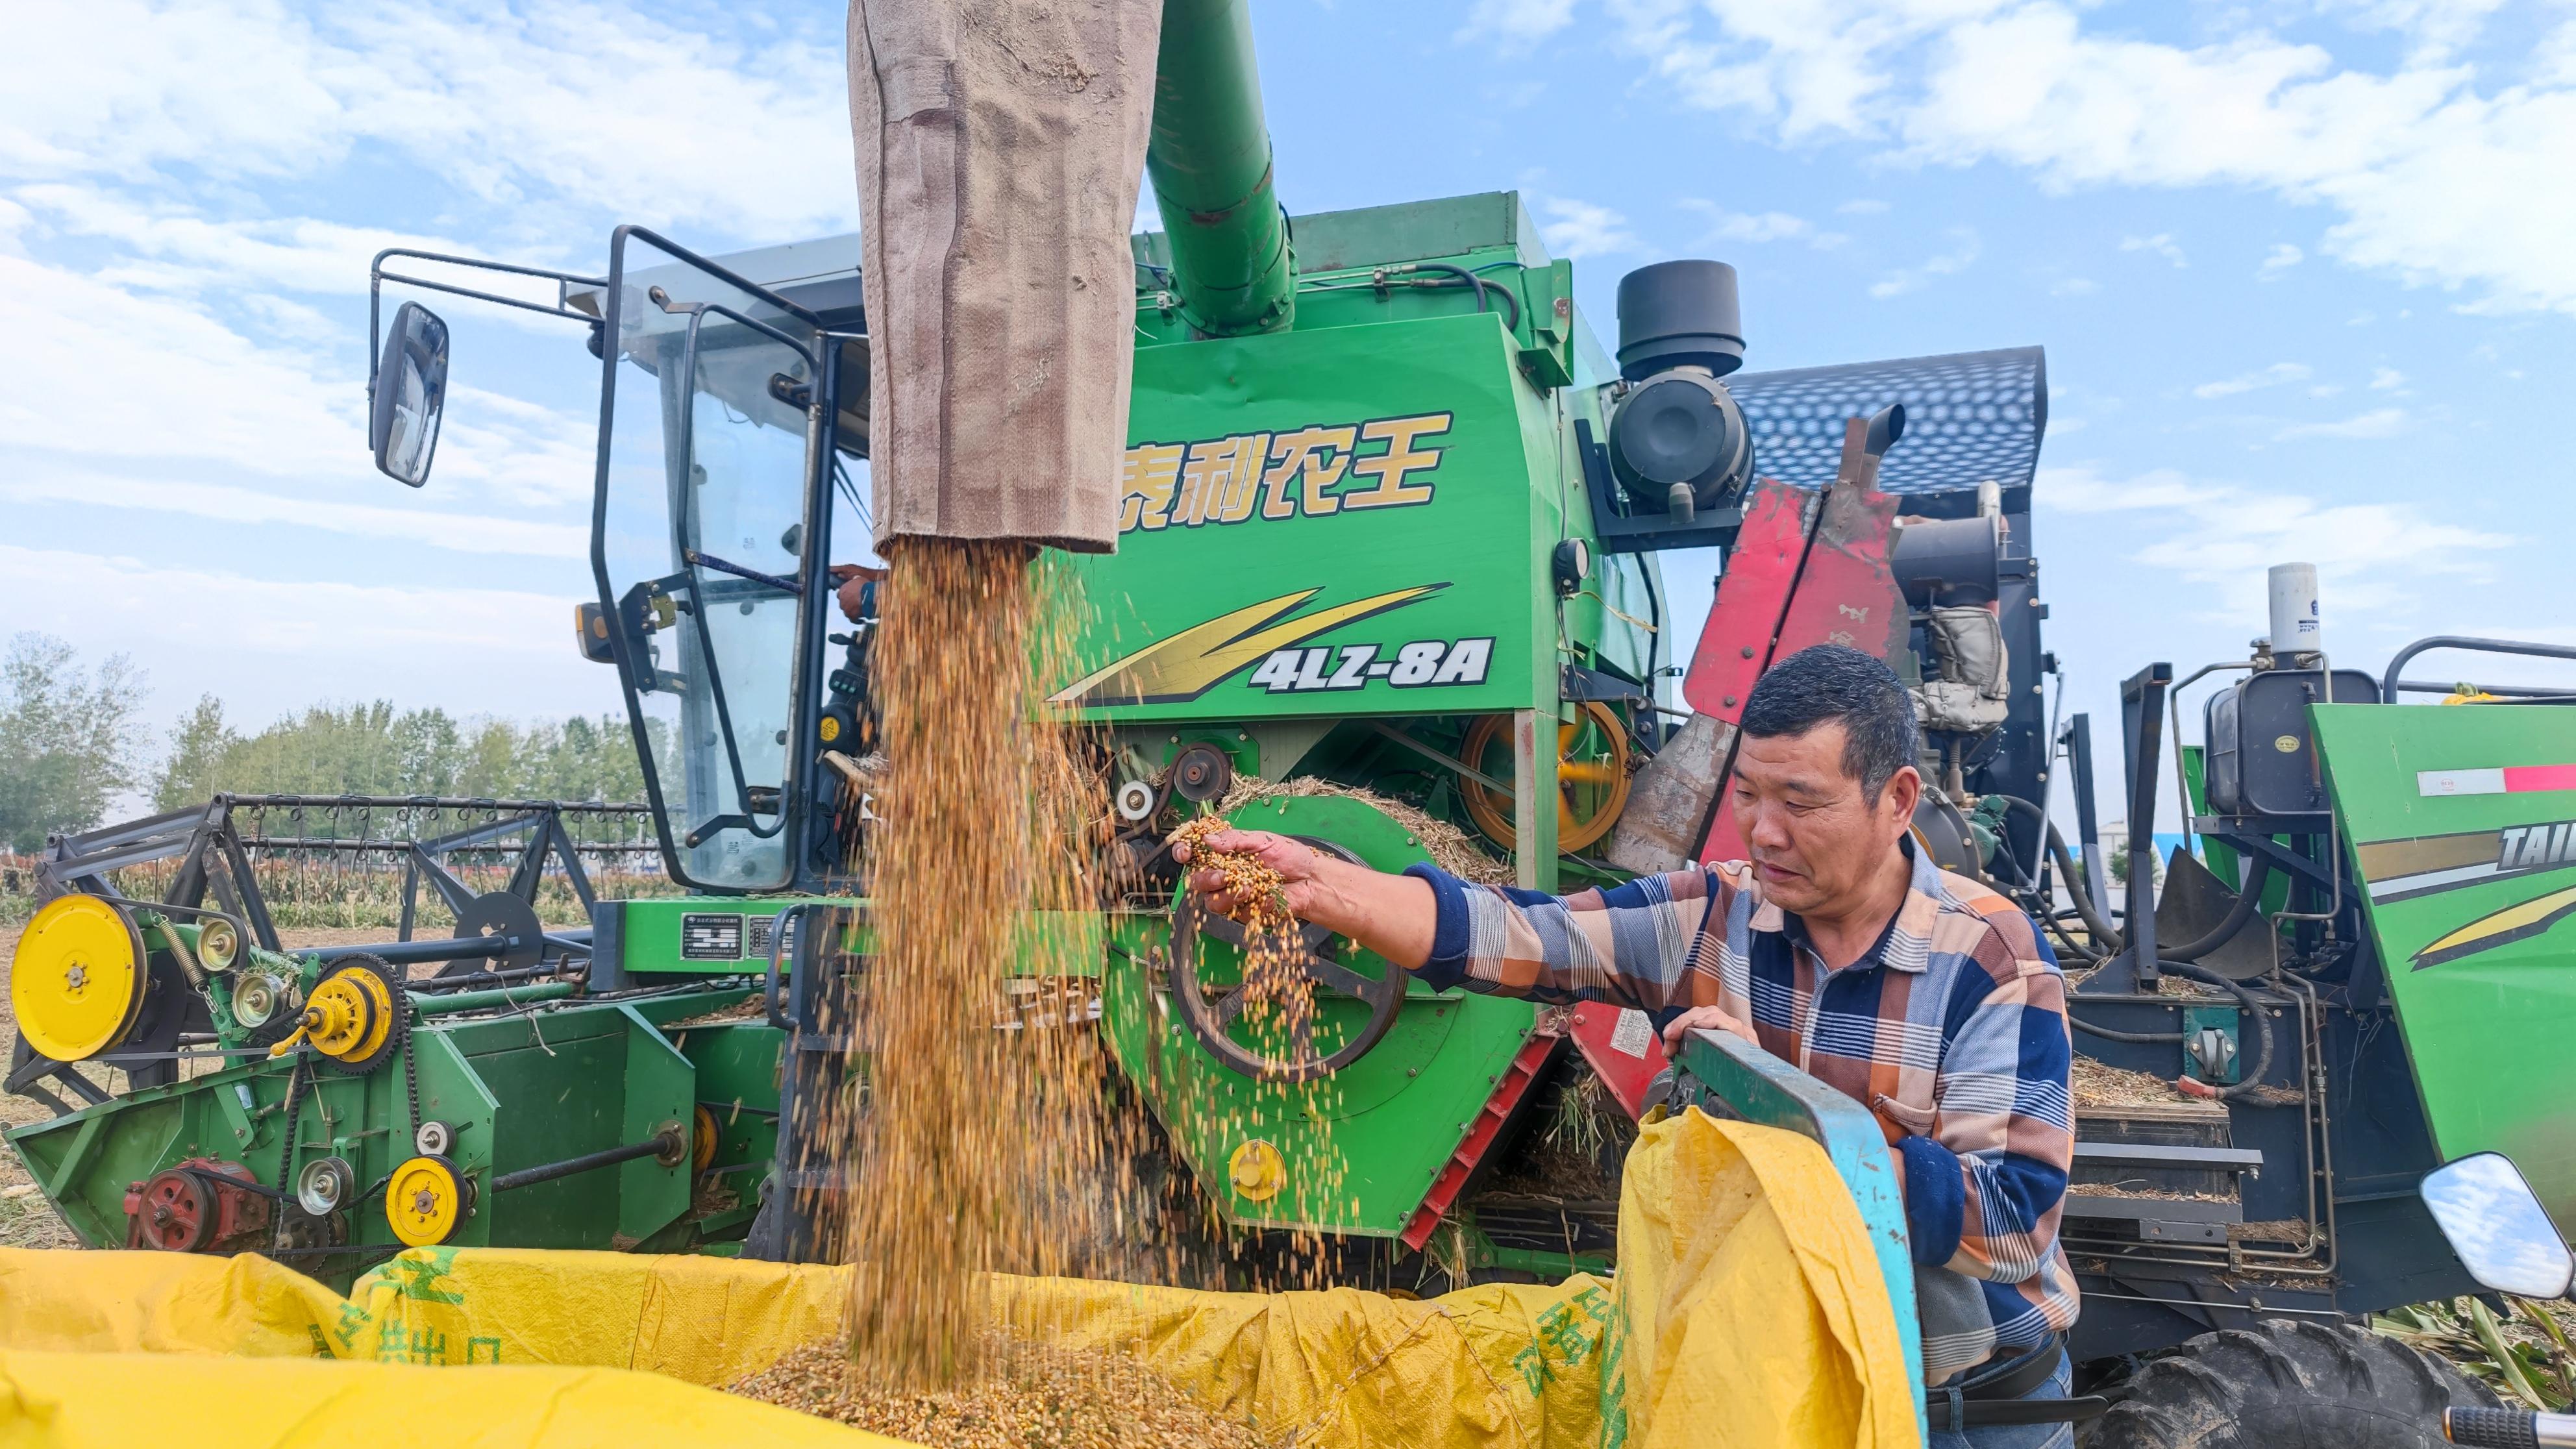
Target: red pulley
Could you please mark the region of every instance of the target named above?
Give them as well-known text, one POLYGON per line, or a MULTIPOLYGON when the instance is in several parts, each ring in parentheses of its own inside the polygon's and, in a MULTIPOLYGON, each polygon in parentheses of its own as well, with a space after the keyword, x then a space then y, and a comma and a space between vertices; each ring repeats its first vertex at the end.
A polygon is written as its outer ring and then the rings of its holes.
POLYGON ((128 1188, 125 1197, 130 1247, 175 1252, 206 1252, 246 1246, 269 1225, 269 1201, 242 1185, 256 1183, 249 1170, 241 1164, 203 1157, 188 1159, 128 1188))

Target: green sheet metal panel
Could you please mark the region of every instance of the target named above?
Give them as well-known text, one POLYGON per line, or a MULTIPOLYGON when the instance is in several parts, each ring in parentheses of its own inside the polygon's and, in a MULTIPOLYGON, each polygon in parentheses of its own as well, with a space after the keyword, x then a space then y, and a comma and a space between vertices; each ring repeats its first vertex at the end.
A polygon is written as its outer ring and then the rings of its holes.
POLYGON ((856 906, 856 899, 784 895, 760 897, 686 897, 630 899, 614 902, 618 915, 616 938, 620 968, 626 973, 670 973, 727 976, 765 972, 769 953, 769 931, 778 913, 792 905, 817 903, 856 906))
POLYGON ((1564 529, 1553 403, 1522 379, 1497 315, 1471 313, 1138 349, 1119 553, 1075 560, 1090 610, 1074 673, 1057 698, 1118 722, 1486 712, 1555 705, 1555 600, 1544 570, 1564 529))
MULTIPOLYGON (((775 1096, 778 1033, 753 1021, 711 1028, 704 1093, 698 1066, 645 1021, 645 1005, 571 1004, 476 1021, 433 1020, 414 1027, 421 1117, 456 1127, 452 1156, 463 1173, 488 1185, 491 1175, 642 1139, 664 1121, 688 1122, 696 1098, 716 1093, 726 1146, 766 1158, 774 1126, 775 1096)), ((289 1062, 258 1057, 166 1087, 146 1088, 67 1116, 11 1128, 4 1135, 87 1247, 123 1247, 125 1188, 189 1157, 206 1156, 244 1163, 266 1185, 279 1183, 289 1062)), ((452 1238, 457 1244, 606 1248, 670 1229, 690 1207, 689 1173, 646 1160, 495 1196, 486 1191, 452 1238)), ((296 1116, 302 1163, 332 1152, 348 1159, 361 1186, 378 1182, 412 1151, 404 1074, 398 1058, 362 1077, 315 1069, 296 1116)), ((349 1211, 349 1242, 361 1247, 392 1242, 380 1196, 371 1196, 349 1211)), ((693 993, 646 1004, 675 1018, 736 1004, 746 993, 693 993)), ((319 1277, 344 1281, 357 1259, 296 1257, 292 1265, 319 1277)), ((747 1201, 757 1179, 736 1188, 747 1201)))
POLYGON ((2556 707, 2327 705, 2313 709, 2352 871, 2383 959, 2431 1131, 2444 1159, 2494 1149, 2514 1159, 2564 1231, 2576 1231, 2576 1055, 2568 1046, 2576 1036, 2576 711, 2556 707))

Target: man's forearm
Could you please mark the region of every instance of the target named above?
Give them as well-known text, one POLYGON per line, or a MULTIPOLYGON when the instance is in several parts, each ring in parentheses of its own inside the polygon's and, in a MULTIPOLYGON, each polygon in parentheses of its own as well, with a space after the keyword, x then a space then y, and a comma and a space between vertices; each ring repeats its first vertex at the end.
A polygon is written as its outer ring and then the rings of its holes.
POLYGON ((1416 970, 1429 959, 1437 926, 1437 902, 1430 884, 1417 878, 1386 873, 1330 858, 1317 862, 1315 876, 1291 903, 1301 920, 1348 937, 1402 969, 1416 970))

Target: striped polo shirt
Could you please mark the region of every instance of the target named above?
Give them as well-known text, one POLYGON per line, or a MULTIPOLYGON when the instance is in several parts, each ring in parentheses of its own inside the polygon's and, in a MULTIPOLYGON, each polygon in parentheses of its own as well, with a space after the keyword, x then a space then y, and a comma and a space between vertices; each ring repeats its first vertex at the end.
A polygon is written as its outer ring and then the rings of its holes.
POLYGON ((2075 1322, 2079 1296, 2057 1233, 2073 1147, 2068 1076, 2071 1052, 2061 971, 2026 914, 1992 889, 1938 869, 1907 843, 1913 874, 1905 901, 1873 948, 1848 966, 1829 969, 1815 953, 1798 918, 1765 901, 1747 863, 1712 864, 1567 896, 1464 883, 1428 865, 1408 871, 1432 885, 1439 911, 1431 958, 1417 974, 1426 984, 1559 1002, 1598 1001, 1644 1009, 1660 1028, 1686 1007, 1712 1004, 1751 1026, 1761 1046, 1870 1108, 1900 1161, 1916 1276, 1928 1382, 1936 1383, 1999 1352, 2033 1347, 2075 1322))

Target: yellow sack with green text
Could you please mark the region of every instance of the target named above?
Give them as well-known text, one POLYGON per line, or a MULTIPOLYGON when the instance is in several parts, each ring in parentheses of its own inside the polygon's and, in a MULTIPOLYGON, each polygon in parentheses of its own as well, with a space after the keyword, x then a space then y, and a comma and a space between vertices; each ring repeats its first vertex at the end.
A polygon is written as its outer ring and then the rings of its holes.
MULTIPOLYGON (((1353 1290, 1238 1295, 1064 1279, 998 1279, 994 1309, 1001 1320, 1069 1345, 1133 1355, 1217 1410, 1314 1449, 1457 1449, 1491 1445, 1551 1449, 1698 1444, 1825 1446, 1914 1444, 1917 1430, 1892 1314, 1860 1218, 1823 1153, 1803 1137, 1692 1114, 1646 1128, 1628 1166, 1618 1284, 1582 1276, 1558 1285, 1487 1285, 1420 1302, 1353 1290)), ((360 1278, 347 1299, 264 1259, 0 1249, 0 1369, 22 1376, 30 1351, 312 1357, 417 1366, 500 1365, 518 1382, 561 1381, 569 1404, 591 1404, 600 1369, 640 1369, 695 1385, 724 1385, 836 1329, 845 1272, 692 1256, 438 1248, 407 1251, 360 1278)), ((456 1393, 458 1376, 386 1372, 350 1390, 391 1423, 435 1401, 450 1431, 518 1443, 536 1399, 456 1393)), ((0 1401, 0 1445, 128 1446, 70 1426, 127 1421, 67 1390, 46 1415, 0 1401)), ((227 1364, 190 1371, 193 1437, 205 1449, 296 1442, 228 1411, 248 1390, 226 1387, 227 1364)), ((708 1395, 673 1417, 762 1407, 708 1395)), ((345 1365, 297 1366, 327 1377, 345 1365)))
POLYGON ((651 1374, 605 1369, 500 1369, 461 1374, 313 1359, 187 1356, 152 1353, 67 1353, 0 1349, 0 1449, 129 1449, 160 1444, 225 1449, 241 1446, 336 1446, 397 1440, 473 1449, 640 1449, 644 1446, 776 1446, 780 1449, 903 1449, 902 1442, 651 1374))

